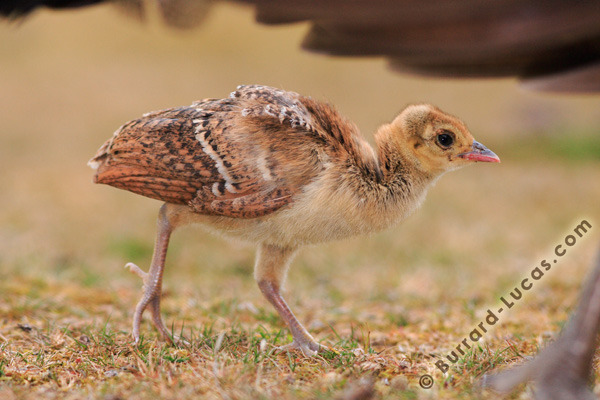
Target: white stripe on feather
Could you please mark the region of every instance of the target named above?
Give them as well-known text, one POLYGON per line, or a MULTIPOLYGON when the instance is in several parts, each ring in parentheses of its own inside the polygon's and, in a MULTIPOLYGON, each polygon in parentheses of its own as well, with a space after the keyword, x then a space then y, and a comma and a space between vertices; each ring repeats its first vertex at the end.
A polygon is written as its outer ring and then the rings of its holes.
MULTIPOLYGON (((219 155, 214 151, 210 145, 206 140, 204 132, 198 130, 202 128, 201 124, 200 126, 196 128, 197 135, 195 137, 200 143, 204 152, 214 161, 218 172, 222 176, 225 181, 225 189, 232 193, 237 193, 237 191, 233 185, 233 182, 229 174, 227 169, 224 165, 223 161, 219 155)), ((215 187, 213 184, 213 194, 215 191, 215 187)), ((200 121, 202 120, 194 120, 194 122, 200 121)))

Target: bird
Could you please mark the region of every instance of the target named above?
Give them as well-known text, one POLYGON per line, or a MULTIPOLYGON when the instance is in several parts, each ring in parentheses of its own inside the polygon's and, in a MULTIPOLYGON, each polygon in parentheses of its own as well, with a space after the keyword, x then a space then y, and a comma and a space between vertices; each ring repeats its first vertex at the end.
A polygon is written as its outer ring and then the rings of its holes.
MULTIPOLYGON (((394 71, 414 73, 427 76, 460 77, 517 77, 528 89, 561 92, 599 92, 600 87, 600 5, 596 1, 532 0, 525 1, 497 0, 493 2, 430 0, 424 2, 368 0, 323 0, 316 3, 303 0, 235 0, 236 3, 253 7, 258 22, 269 25, 281 25, 299 22, 308 22, 309 29, 302 43, 303 48, 310 51, 337 56, 384 56, 394 71)), ((25 16, 42 7, 60 9, 110 3, 141 19, 148 1, 138 0, 10 0, 0 2, 0 16, 14 19, 25 16)), ((203 0, 153 0, 155 7, 168 25, 177 28, 190 28, 200 24, 215 1, 203 0)))
POLYGON ((130 262, 126 266, 144 280, 144 292, 134 312, 132 336, 138 342, 142 315, 149 307, 154 325, 165 340, 172 340, 160 316, 161 289, 166 254, 171 233, 180 226, 198 223, 219 234, 257 245, 254 275, 261 292, 274 307, 291 332, 294 341, 287 347, 301 350, 305 355, 313 355, 323 349, 297 319, 282 296, 281 291, 293 256, 303 246, 379 231, 400 222, 414 212, 423 201, 427 191, 443 173, 477 162, 501 162, 497 155, 475 140, 462 121, 429 104, 410 104, 390 123, 382 125, 375 134, 375 149, 364 139, 355 125, 340 115, 332 105, 293 92, 260 85, 241 85, 226 98, 196 101, 190 105, 148 113, 121 126, 88 163, 95 170, 94 181, 163 201, 159 212, 157 234, 152 261, 148 273, 130 262))

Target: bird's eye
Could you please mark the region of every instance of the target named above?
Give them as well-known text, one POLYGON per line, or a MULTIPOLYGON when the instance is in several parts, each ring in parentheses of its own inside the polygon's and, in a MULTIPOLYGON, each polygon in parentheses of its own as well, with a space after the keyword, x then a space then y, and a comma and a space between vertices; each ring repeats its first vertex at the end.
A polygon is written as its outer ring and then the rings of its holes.
POLYGON ((436 139, 439 146, 445 149, 449 148, 454 142, 454 138, 452 134, 447 132, 443 132, 445 133, 438 134, 436 139))

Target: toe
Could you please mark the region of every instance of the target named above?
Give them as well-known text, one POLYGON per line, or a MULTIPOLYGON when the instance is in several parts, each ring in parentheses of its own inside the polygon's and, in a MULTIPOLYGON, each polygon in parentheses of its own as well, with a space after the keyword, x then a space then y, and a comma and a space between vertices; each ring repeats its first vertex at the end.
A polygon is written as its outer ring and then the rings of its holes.
POLYGON ((148 274, 135 264, 130 262, 124 266, 124 267, 129 269, 130 271, 131 272, 135 274, 144 280, 145 280, 148 275, 148 274))

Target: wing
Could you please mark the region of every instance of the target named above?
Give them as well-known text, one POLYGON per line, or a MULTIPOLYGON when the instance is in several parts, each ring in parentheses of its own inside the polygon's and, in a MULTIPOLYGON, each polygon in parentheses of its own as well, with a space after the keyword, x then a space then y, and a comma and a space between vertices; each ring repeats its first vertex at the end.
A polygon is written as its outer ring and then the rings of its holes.
POLYGON ((321 167, 323 141, 311 130, 311 116, 297 94, 264 87, 239 87, 228 99, 207 99, 188 106, 150 113, 121 127, 108 142, 104 144, 89 164, 97 169, 95 181, 174 204, 187 204, 197 213, 243 218, 251 218, 269 214, 290 203, 298 192, 317 175, 321 167))
POLYGON ((198 190, 208 183, 218 179, 218 172, 214 168, 212 161, 201 149, 198 142, 194 140, 192 119, 188 118, 190 111, 187 107, 146 114, 139 119, 127 123, 117 130, 111 139, 104 144, 89 164, 97 169, 94 182, 110 185, 149 197, 177 204, 184 204, 190 201, 198 190))
POLYGON ((270 127, 275 131, 283 127, 296 133, 295 137, 303 137, 320 143, 322 149, 335 157, 341 162, 348 162, 356 166, 364 173, 372 175, 380 180, 381 174, 377 158, 371 146, 364 140, 357 127, 337 112, 335 108, 330 105, 296 93, 259 85, 238 86, 236 91, 231 93, 230 98, 240 99, 247 105, 242 111, 242 115, 266 128, 270 127))

